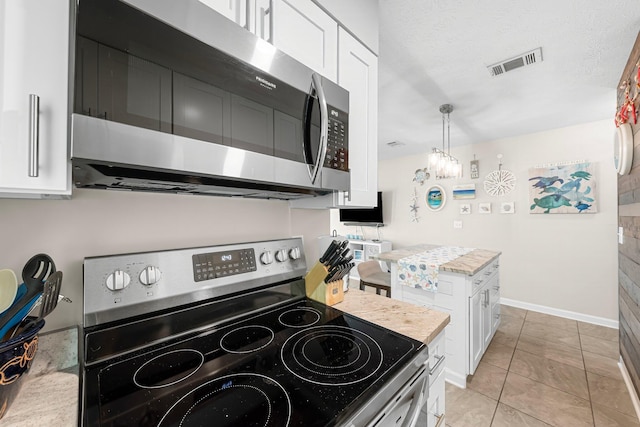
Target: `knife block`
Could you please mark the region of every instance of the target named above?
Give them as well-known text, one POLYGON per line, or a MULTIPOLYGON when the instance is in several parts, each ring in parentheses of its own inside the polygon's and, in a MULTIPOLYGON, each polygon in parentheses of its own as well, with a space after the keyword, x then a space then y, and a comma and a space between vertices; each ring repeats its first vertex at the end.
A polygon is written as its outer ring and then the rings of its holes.
POLYGON ((327 283, 324 282, 324 278, 327 276, 328 272, 327 268, 321 263, 317 262, 305 276, 305 292, 307 297, 311 299, 329 306, 334 305, 344 300, 343 282, 342 279, 327 283))

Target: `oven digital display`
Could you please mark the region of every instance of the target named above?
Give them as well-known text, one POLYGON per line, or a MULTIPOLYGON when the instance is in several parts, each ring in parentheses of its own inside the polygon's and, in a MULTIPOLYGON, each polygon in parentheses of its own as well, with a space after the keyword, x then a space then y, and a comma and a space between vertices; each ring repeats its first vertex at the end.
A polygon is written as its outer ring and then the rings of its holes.
POLYGON ((196 282, 234 275, 249 272, 256 271, 256 262, 255 253, 253 248, 244 249, 221 252, 216 252, 201 254, 197 254, 192 256, 194 279, 196 282))

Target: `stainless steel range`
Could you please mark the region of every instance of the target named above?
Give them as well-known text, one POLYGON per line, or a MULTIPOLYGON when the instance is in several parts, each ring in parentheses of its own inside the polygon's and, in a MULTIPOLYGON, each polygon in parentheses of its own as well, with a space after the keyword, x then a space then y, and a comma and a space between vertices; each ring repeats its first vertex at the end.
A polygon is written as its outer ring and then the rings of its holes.
POLYGON ((306 298, 304 292, 305 259, 300 238, 164 251, 87 258, 84 262, 84 339, 81 420, 88 426, 413 426, 426 397, 428 370, 428 353, 424 344, 306 298))

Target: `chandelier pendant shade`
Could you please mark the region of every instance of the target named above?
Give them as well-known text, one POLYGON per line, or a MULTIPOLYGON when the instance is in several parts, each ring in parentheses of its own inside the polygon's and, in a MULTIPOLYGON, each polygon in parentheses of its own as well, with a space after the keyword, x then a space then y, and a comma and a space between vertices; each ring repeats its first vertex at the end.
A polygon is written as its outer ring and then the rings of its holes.
POLYGON ((455 178, 460 178, 462 175, 462 166, 458 159, 454 157, 450 154, 450 114, 453 110, 452 104, 444 104, 439 107, 439 110, 442 115, 442 150, 434 147, 429 157, 429 169, 431 173, 435 175, 436 179, 455 178), (447 143, 447 148, 445 152, 445 140, 447 143))

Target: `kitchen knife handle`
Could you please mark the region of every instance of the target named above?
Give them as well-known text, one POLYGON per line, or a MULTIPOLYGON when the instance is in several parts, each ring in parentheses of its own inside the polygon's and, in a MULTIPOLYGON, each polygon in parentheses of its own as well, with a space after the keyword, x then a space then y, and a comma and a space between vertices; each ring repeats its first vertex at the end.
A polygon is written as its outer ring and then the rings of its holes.
POLYGON ((327 260, 327 259, 333 252, 334 248, 338 246, 339 245, 339 241, 337 240, 333 240, 329 245, 322 256, 320 257, 319 261, 323 263, 327 260))

